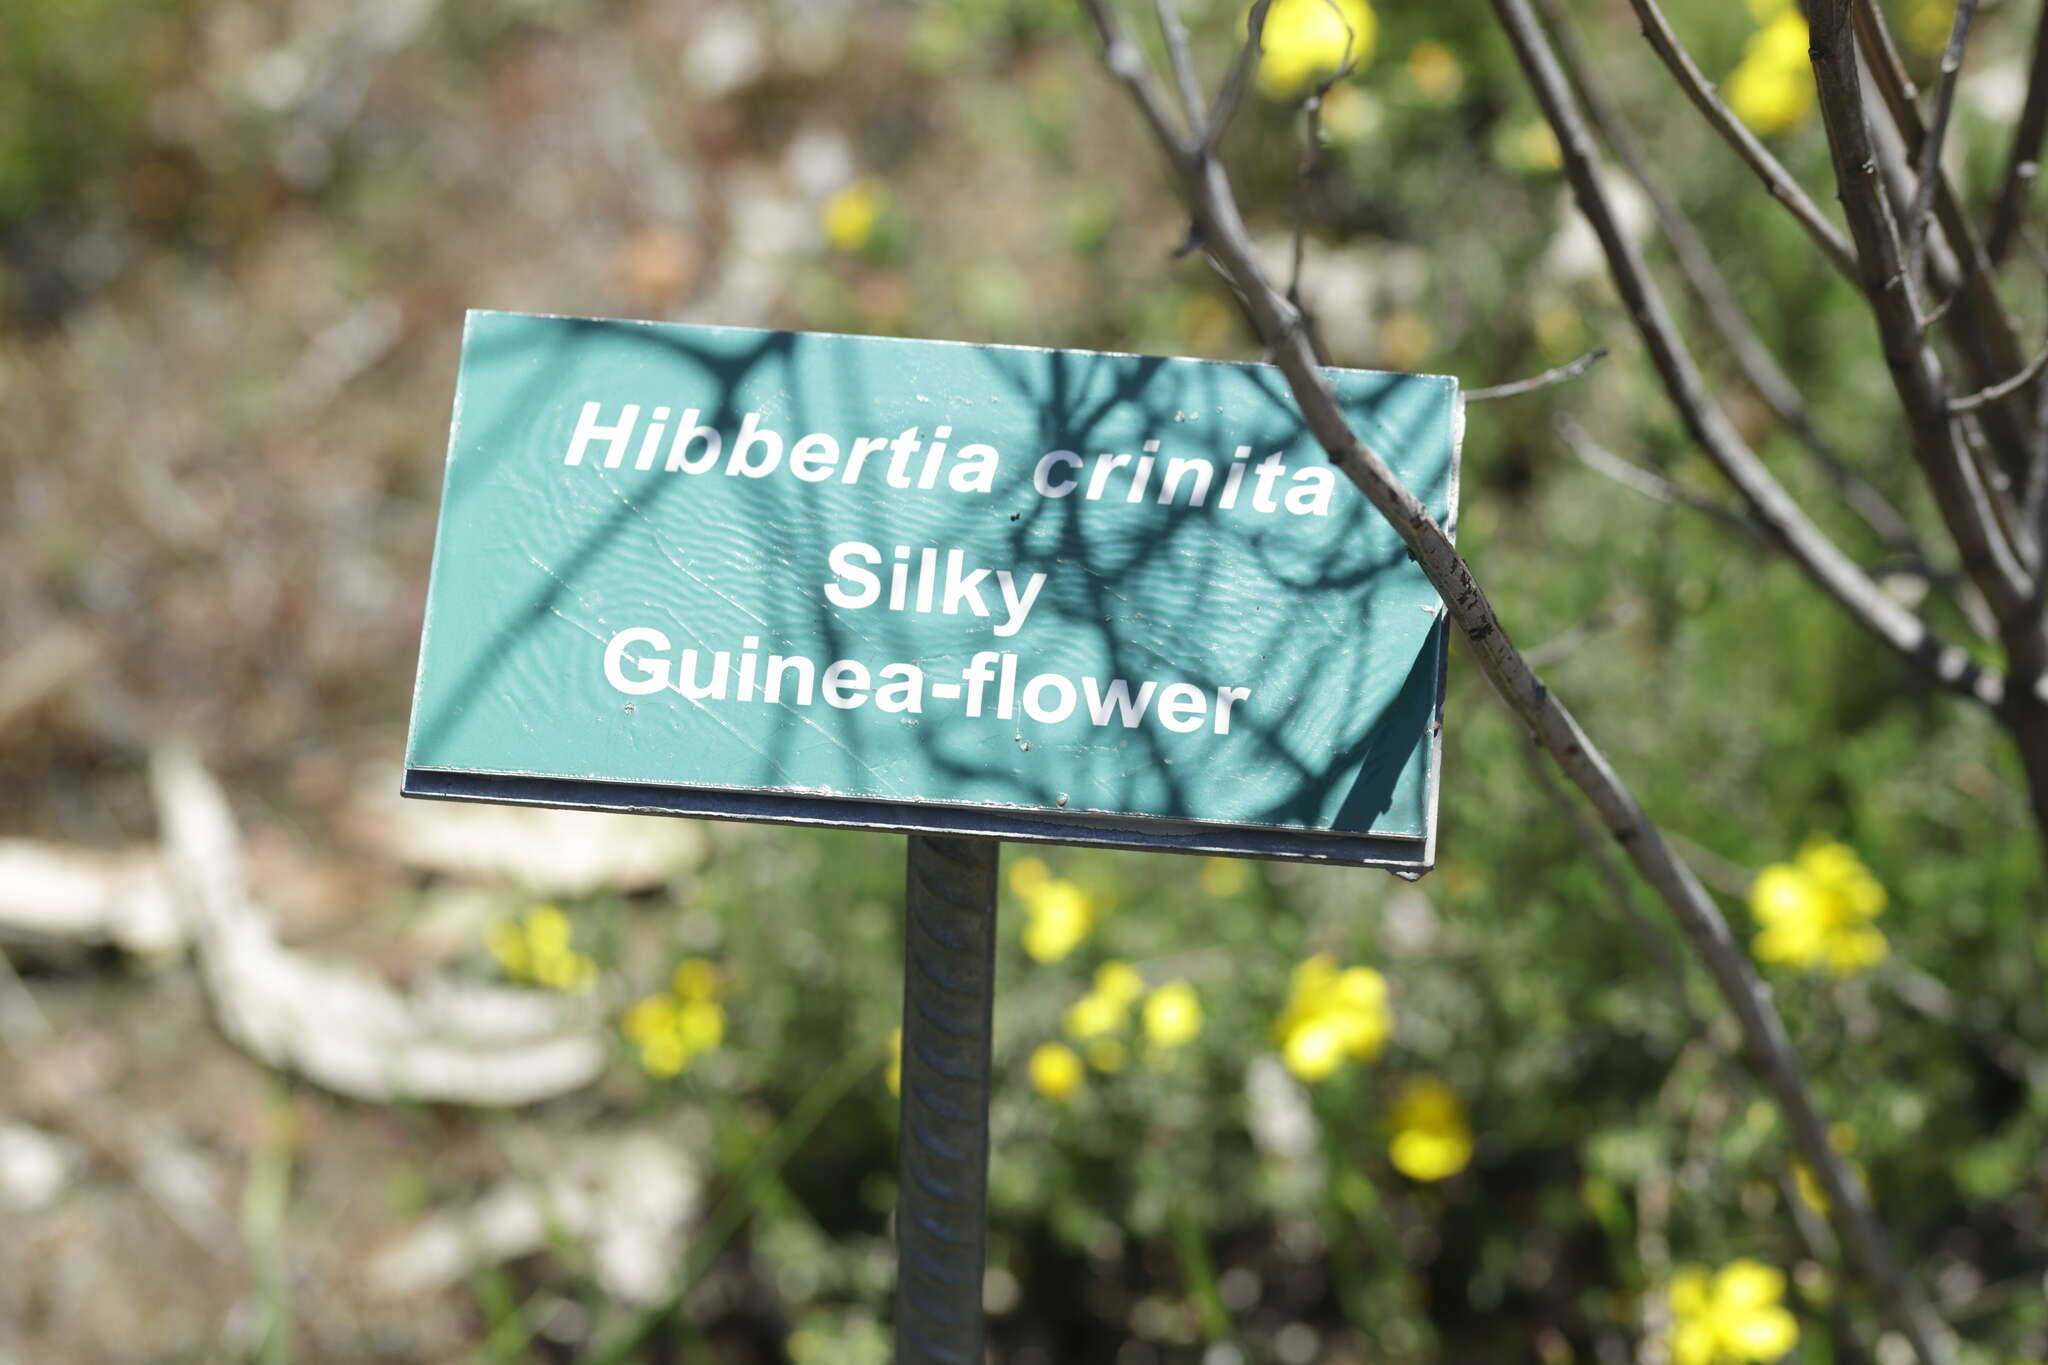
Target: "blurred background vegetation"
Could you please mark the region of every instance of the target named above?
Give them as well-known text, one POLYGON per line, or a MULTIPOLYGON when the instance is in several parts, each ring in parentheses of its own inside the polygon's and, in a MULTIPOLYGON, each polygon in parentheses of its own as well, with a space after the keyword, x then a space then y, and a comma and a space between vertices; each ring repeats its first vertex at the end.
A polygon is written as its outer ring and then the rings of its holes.
MULTIPOLYGON (((1071 6, 1035 0, 4 0, 0 49, 0 945, 0 1362, 886 1360, 902 844, 886 837, 393 807, 462 311, 474 306, 1256 359, 1231 297, 1193 257, 1151 153, 1071 6), (242 837, 231 866, 179 845, 180 743, 219 776, 242 837), (517 1084, 456 1048, 402 1074, 375 1064, 461 999, 471 1046, 517 1084), (246 875, 210 921, 180 908, 246 875)), ((1895 1356, 1703 985, 1589 858, 1478 676, 1452 666, 1439 870, 1415 886, 1376 873, 1054 849, 1006 858, 988 1305, 1003 1362, 1894 1361, 1895 1356)), ((1584 379, 1471 411, 1460 538, 1505 617, 1752 937, 1822 1100, 1910 1264, 1979 1365, 2048 1360, 2048 957, 2038 848, 2015 763, 1987 717, 1932 692, 1771 557, 1686 506, 1646 499, 1575 462, 1553 427, 1562 415, 1686 489, 1721 495, 1669 410, 1557 174, 1557 152, 1481 0, 1343 4, 1369 42, 1322 110, 1326 146, 1303 179, 1298 91, 1316 55, 1280 54, 1226 151, 1258 237, 1276 264, 1307 217, 1305 290, 1338 364, 1435 371, 1488 385, 1611 348, 1584 379)), ((1930 529, 1865 310, 1673 91, 1619 0, 1575 0, 1582 35, 1831 439, 1930 529)), ((1780 156, 1831 204, 1825 138, 1785 63, 1784 6, 1675 5, 1689 46, 1780 156)), ((1961 87, 1954 169, 1981 204, 2023 94, 2032 5, 1986 0, 1961 87)), ((1743 432, 1847 545, 1882 556, 1760 404, 1727 385, 1743 432)), ((1947 0, 1886 5, 1923 82, 1950 22, 1947 0)), ((1185 5, 1212 81, 1241 32, 1235 4, 1185 5)), ((2007 294, 2038 335, 2041 291, 2019 263, 2007 294)))

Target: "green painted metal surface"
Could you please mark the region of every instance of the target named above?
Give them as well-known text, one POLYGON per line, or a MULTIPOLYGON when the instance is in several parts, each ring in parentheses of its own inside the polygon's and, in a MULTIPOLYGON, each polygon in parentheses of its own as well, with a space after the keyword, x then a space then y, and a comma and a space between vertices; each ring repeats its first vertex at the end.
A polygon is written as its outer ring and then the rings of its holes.
MULTIPOLYGON (((473 312, 465 336, 408 751, 413 776, 449 795, 451 775, 518 779, 523 798, 642 808, 650 788, 788 798, 790 818, 858 824, 883 802, 899 827, 976 829, 978 816, 1050 820, 1063 838, 1125 843, 1150 823, 1198 836, 1186 846, 1256 853, 1259 831, 1286 832, 1293 856, 1335 856, 1364 835, 1395 856, 1351 859, 1426 865, 1434 815, 1444 637, 1440 601, 1388 526, 1324 461, 1271 367, 1120 355, 473 312)), ((1355 426, 1441 520, 1453 510, 1458 399, 1450 378, 1332 370, 1328 374, 1355 426)))

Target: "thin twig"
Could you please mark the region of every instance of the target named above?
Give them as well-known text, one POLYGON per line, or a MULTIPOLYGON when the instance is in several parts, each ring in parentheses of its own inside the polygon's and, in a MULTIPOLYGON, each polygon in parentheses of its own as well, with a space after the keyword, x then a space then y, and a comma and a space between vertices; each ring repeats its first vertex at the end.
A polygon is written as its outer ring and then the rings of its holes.
POLYGON ((1153 0, 1172 70, 1190 131, 1197 131, 1203 126, 1205 111, 1199 80, 1192 57, 1188 32, 1178 10, 1176 0, 1153 0))
POLYGON ((1789 210, 1838 271, 1853 283, 1861 284, 1853 247, 1845 234, 1826 218, 1800 185, 1724 103, 1679 40, 1656 0, 1630 0, 1639 18, 1645 38, 1707 122, 1756 173, 1770 193, 1789 210))
MULTIPOLYGON (((1933 210, 1948 250, 1930 249, 1931 280, 1937 292, 1958 294, 1943 322, 1975 387, 1983 387, 2020 369, 2028 357, 2016 325, 1999 292, 1996 274, 1983 243, 1950 180, 1936 165, 1933 210)), ((1916 93, 1876 0, 1846 0, 1864 65, 1909 161, 1917 161, 1928 136, 1916 102, 1916 93)), ((1990 407, 1982 414, 2001 469, 2011 479, 2021 480, 2039 428, 2030 409, 2007 402, 1990 407)))
POLYGON ((1958 430, 1947 418, 1948 382, 1939 359, 1925 342, 1908 290, 1902 247, 1879 177, 1876 152, 1863 110, 1858 65, 1849 22, 1850 0, 1804 0, 1810 33, 1810 57, 1833 159, 1838 189, 1862 265, 1864 291, 1870 302, 1889 370, 1909 421, 1915 453, 1970 576, 2005 632, 2016 628, 2030 585, 2013 546, 1999 533, 2000 518, 1991 505, 2000 493, 1985 484, 1958 430))
MULTIPOLYGON (((1217 159, 1169 134, 1158 140, 1187 212, 1199 223, 1206 249, 1238 284, 1307 424, 1334 466, 1360 490, 1394 529, 1435 588, 1482 674, 1571 782, 1589 798, 1607 831, 1668 908, 1729 1006, 1756 1066, 1785 1116, 1797 1147, 1816 1173, 1860 1269, 1925 1365, 1947 1362, 1946 1334, 1893 1257, 1863 1189, 1827 1141, 1827 1131, 1781 1017, 1717 905, 1671 847, 1563 701, 1537 677, 1510 639, 1472 571, 1428 510, 1349 424, 1299 327, 1295 312, 1261 268, 1227 176, 1217 159)), ((1494 0, 1506 26, 1580 175, 1588 176, 1586 135, 1564 81, 1524 0, 1494 0)), ((1081 0, 1102 35, 1107 63, 1141 110, 1161 103, 1155 79, 1143 66, 1115 56, 1132 50, 1103 0, 1081 0)))
POLYGON ((1742 378, 1813 457, 1825 477, 1886 550, 1920 566, 1931 580, 1953 580, 1954 574, 1936 569, 1906 517, 1886 495, 1837 453, 1820 431, 1803 396, 1750 323, 1702 236, 1652 169, 1651 160, 1604 89, 1559 0, 1538 0, 1538 8, 1569 78, 1584 105, 1588 119, 1649 200, 1684 281, 1701 306, 1742 378))
POLYGON ((2048 5, 2044 5, 2036 25, 2026 98, 2014 132, 1986 233, 1986 251, 1993 266, 2001 265, 2018 234, 2028 196, 2039 173, 2044 134, 2048 134, 2048 5))
POLYGON ((1942 174, 1941 155, 1952 114, 1967 39, 1978 0, 1958 0, 1951 30, 1941 61, 1932 123, 1918 156, 1914 194, 1904 225, 1906 269, 1917 280, 1930 228, 1935 188, 1942 174))
POLYGON ((1204 130, 1196 140, 1194 152, 1198 158, 1206 158, 1219 145, 1240 107, 1263 50, 1263 30, 1272 0, 1254 0, 1246 19, 1246 37, 1233 60, 1213 105, 1204 130))
POLYGON ((2007 379, 1970 394, 1951 399, 1947 405, 1950 415, 1958 415, 1974 411, 1988 403, 1996 401, 2018 391, 2029 383, 2048 366, 2048 347, 2044 347, 2024 369, 2007 379))
POLYGON ((1564 365, 1556 367, 1525 379, 1466 391, 1464 397, 1468 403, 1514 397, 1576 379, 1609 354, 1608 347, 1599 347, 1564 365))
POLYGON ((1316 322, 1301 293, 1312 180, 1321 147, 1321 112, 1324 99, 1337 83, 1353 71, 1356 34, 1351 22, 1334 0, 1322 0, 1345 30, 1345 44, 1336 70, 1313 89, 1303 104, 1303 144, 1296 182, 1291 271, 1286 297, 1295 307, 1317 358, 1327 365, 1330 357, 1316 322))
POLYGON ((1588 468, 1630 490, 1660 502, 1700 512, 1718 524, 1754 545, 1769 545, 1769 535, 1739 509, 1681 487, 1659 473, 1616 456, 1569 419, 1560 419, 1556 424, 1557 433, 1574 455, 1588 468))
POLYGON ((1545 44, 1545 76, 1556 71, 1559 85, 1554 92, 1538 91, 1562 149, 1566 173, 1581 210, 1600 241, 1617 288, 1672 401, 1695 442, 1737 490, 1751 516, 1793 560, 1857 622, 1943 686, 1994 707, 2004 695, 2003 680, 1980 667, 1961 649, 1942 641, 1927 623, 1885 591, 1820 529, 1744 441, 1710 394, 1635 241, 1622 229, 1606 183, 1594 165, 1591 140, 1566 81, 1545 44))

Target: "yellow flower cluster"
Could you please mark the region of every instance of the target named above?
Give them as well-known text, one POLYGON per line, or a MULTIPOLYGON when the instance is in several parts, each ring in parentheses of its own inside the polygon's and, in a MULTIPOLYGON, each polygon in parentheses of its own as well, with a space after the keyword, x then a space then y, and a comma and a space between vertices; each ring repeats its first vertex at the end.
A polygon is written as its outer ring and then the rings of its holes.
POLYGON ((1363 65, 1372 52, 1376 31, 1376 16, 1366 0, 1273 0, 1265 19, 1257 87, 1268 98, 1284 101, 1301 98, 1349 65, 1354 69, 1363 65))
POLYGON ((669 990, 643 998, 626 1011, 621 1028, 637 1050, 642 1068, 654 1077, 670 1078, 689 1068, 700 1055, 719 1046, 725 1035, 726 1015, 718 1000, 723 988, 717 967, 702 958, 686 958, 674 969, 669 990))
POLYGON ((826 239, 833 248, 848 253, 858 252, 868 245, 890 204, 890 193, 886 184, 876 178, 865 178, 837 192, 828 199, 821 210, 820 223, 826 239))
POLYGON ((1288 1002, 1272 1033, 1289 1071, 1302 1081, 1313 1083, 1330 1077, 1346 1060, 1365 1061, 1378 1055, 1393 1031, 1394 1017, 1388 1004, 1385 979, 1370 967, 1356 966, 1340 970, 1331 954, 1318 954, 1300 963, 1292 974, 1288 1002))
POLYGON ((1769 865, 1761 871, 1750 888, 1749 903, 1761 929, 1754 941, 1755 954, 1764 961, 1802 967, 1824 966, 1840 976, 1871 968, 1888 954, 1885 935, 1871 923, 1887 906, 1884 888, 1849 847, 1828 839, 1813 839, 1804 844, 1794 862, 1769 865))
POLYGON ((1470 1162, 1475 1143, 1460 1099, 1446 1083, 1433 1077, 1421 1077, 1408 1081, 1397 1094, 1390 1112, 1391 1137, 1389 1155, 1396 1168, 1413 1180, 1429 1182, 1445 1179, 1463 1170, 1470 1162))
POLYGON ((1673 1276, 1668 1290, 1673 1319, 1670 1342, 1672 1365, 1746 1365, 1777 1360, 1796 1346, 1799 1334, 1796 1320, 1782 1305, 1786 1277, 1778 1269, 1742 1257, 1711 1273, 1703 1267, 1684 1267, 1673 1276))
POLYGON ((556 990, 578 992, 588 990, 596 980, 595 962, 573 948, 572 926, 566 914, 554 905, 541 905, 522 915, 499 920, 489 931, 487 945, 492 956, 512 979, 556 990))
POLYGON ((1076 883, 1052 876, 1044 861, 1028 856, 1015 862, 1009 874, 1010 886, 1022 902, 1027 917, 1022 939, 1025 950, 1036 962, 1049 963, 1059 961, 1086 939, 1096 920, 1097 908, 1094 899, 1076 883))
POLYGON ((1806 119, 1815 104, 1815 89, 1808 56, 1808 28, 1794 0, 1751 0, 1750 8, 1761 27, 1746 43, 1743 57, 1725 84, 1725 97, 1731 110, 1757 133, 1769 135, 1787 132, 1806 119))
MULTIPOLYGON (((1122 1070, 1128 1058, 1127 1048, 1120 1036, 1130 1025, 1133 1007, 1144 1001, 1138 1011, 1141 1031, 1154 1056, 1190 1043, 1200 1032, 1205 1018, 1194 986, 1185 981, 1169 982, 1148 993, 1141 975, 1127 963, 1111 960, 1096 971, 1092 989, 1066 1010, 1061 1026, 1069 1039, 1083 1048, 1088 1064, 1107 1074, 1122 1070)), ((1079 1072, 1058 1094, 1039 1082, 1039 1067, 1033 1066, 1034 1084, 1051 1099, 1063 1099, 1081 1082, 1079 1072)), ((1066 1079, 1063 1071, 1050 1072, 1056 1082, 1066 1079)))

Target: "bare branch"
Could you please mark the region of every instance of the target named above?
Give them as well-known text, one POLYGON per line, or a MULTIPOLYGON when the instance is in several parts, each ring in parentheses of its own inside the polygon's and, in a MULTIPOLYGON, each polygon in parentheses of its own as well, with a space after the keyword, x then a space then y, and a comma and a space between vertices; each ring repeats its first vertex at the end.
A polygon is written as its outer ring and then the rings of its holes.
MULTIPOLYGON (((1711 397, 1635 242, 1623 230, 1594 162, 1591 141, 1568 85, 1545 43, 1543 77, 1557 76, 1555 90, 1540 82, 1536 90, 1560 142, 1567 175, 1580 208, 1600 240, 1614 281, 1672 401, 1698 446, 1734 485, 1755 522, 1859 623, 1942 685, 1991 706, 2004 695, 2002 679, 1979 668, 1962 650, 1941 641, 1924 621, 1887 593, 1819 529, 1746 444, 1711 397)), ((1516 8, 1527 15, 1526 0, 1517 0, 1516 8)))
POLYGON ((1582 375, 1609 354, 1608 348, 1599 347, 1564 365, 1553 368, 1526 379, 1466 391, 1464 396, 1467 403, 1513 397, 1571 381, 1582 375))
POLYGON ((1951 399, 1947 407, 1951 415, 1967 413, 2017 392, 2037 377, 2048 364, 2048 347, 2044 347, 2026 367, 2008 379, 1967 395, 1951 399))
POLYGON ((1154 0, 1156 12, 1187 123, 1190 132, 1198 132, 1204 124, 1205 108, 1191 52, 1188 32, 1178 10, 1177 0, 1154 0))
POLYGON ((1879 489, 1841 457, 1821 433, 1803 397, 1748 320, 1701 235, 1652 170, 1650 160, 1601 85, 1558 0, 1536 0, 1562 63, 1591 123, 1647 197, 1684 279, 1743 379, 1814 458, 1824 476, 1885 549, 1922 566, 1932 580, 1951 576, 1936 569, 1905 515, 1879 489))
MULTIPOLYGON (((1995 273, 1986 250, 1950 181, 1936 166, 1934 214, 1953 259, 1944 264, 1942 252, 1930 253, 1936 292, 1956 294, 1955 305, 1944 320, 1946 330, 1956 344, 1974 385, 1983 386, 2016 372, 2028 359, 2017 328, 1999 293, 1995 273)), ((1914 88, 1875 0, 1846 0, 1867 70, 1910 161, 1918 159, 1928 136, 1918 110, 1914 88)), ((2009 478, 2020 479, 2036 445, 2040 426, 2030 408, 2010 402, 1989 406, 1982 416, 1997 452, 1999 466, 2009 478)))
POLYGON ((1911 426, 1914 450, 1968 572, 2004 630, 2013 629, 2023 614, 2030 585, 2012 545, 2001 534, 1991 501, 2000 495, 1986 485, 1959 433, 1947 417, 1947 380, 1939 360, 1925 342, 1907 283, 1901 244, 1877 170, 1877 156, 1863 111, 1857 60, 1849 23, 1850 0, 1804 0, 1810 33, 1810 56, 1835 167, 1838 189, 1863 267, 1863 279, 1890 372, 1911 426))
MULTIPOLYGON (((1204 129, 1198 137, 1194 155, 1205 158, 1217 147, 1237 113, 1263 50, 1263 29, 1272 0, 1254 0, 1246 19, 1246 37, 1225 77, 1204 129)), ((1093 0, 1082 0, 1091 11, 1098 7, 1093 0)))
POLYGON ((2044 6, 2036 26, 2026 98, 2014 134, 1987 230, 1986 252, 1993 266, 2002 264, 2018 233, 2027 199, 2038 175, 2044 135, 2048 133, 2048 6, 2044 6))
POLYGON ((1557 433, 1574 455, 1591 470, 1652 500, 1696 510, 1750 543, 1769 545, 1769 535, 1741 510, 1678 485, 1657 472, 1612 454, 1574 422, 1562 419, 1556 423, 1557 433))
POLYGON ((1951 117, 1966 43, 1978 0, 1958 0, 1950 35, 1941 60, 1933 122, 1918 155, 1914 195, 1905 220, 1905 257, 1907 271, 1917 279, 1929 230, 1935 187, 1942 175, 1941 154, 1951 117))
POLYGON ((1785 205, 1840 273, 1860 286, 1861 281, 1852 246, 1840 229, 1827 219, 1806 192, 1721 99, 1680 42, 1656 0, 1631 0, 1647 40, 1678 82, 1683 91, 1719 135, 1728 142, 1760 178, 1773 197, 1785 205))
MULTIPOLYGON (((1783 1111, 1801 1154, 1817 1174, 1851 1254, 1925 1365, 1946 1365, 1945 1332, 1893 1258, 1864 1191, 1831 1145, 1781 1018, 1715 902, 1669 844, 1564 703, 1536 677, 1512 642, 1473 573, 1429 511, 1350 427, 1300 330, 1296 311, 1274 288, 1256 258, 1226 173, 1212 156, 1194 160, 1168 138, 1160 146, 1176 172, 1181 197, 1219 268, 1236 281, 1301 410, 1303 419, 1330 459, 1393 526, 1429 579, 1489 684, 1594 806, 1603 825, 1669 909, 1731 1009, 1757 1068, 1783 1111)), ((1563 143, 1585 176, 1587 139, 1563 80, 1523 0, 1496 0, 1496 7, 1541 92, 1563 143)), ((1103 30, 1105 56, 1119 51, 1120 38, 1102 0, 1081 0, 1103 30)), ((1145 82, 1112 62, 1112 68, 1136 99, 1145 82)))

